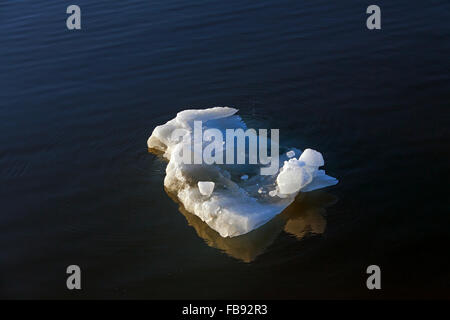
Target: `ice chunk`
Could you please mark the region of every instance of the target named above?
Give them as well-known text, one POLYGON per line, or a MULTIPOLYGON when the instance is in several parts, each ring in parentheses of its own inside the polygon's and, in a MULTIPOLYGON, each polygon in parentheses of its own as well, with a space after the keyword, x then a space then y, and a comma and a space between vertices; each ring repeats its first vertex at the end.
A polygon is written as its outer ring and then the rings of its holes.
POLYGON ((307 166, 319 167, 324 165, 324 161, 323 157, 321 153, 311 149, 305 149, 301 155, 300 154, 299 160, 304 162, 307 166))
POLYGON ((285 161, 276 180, 280 193, 285 194, 290 194, 297 193, 300 189, 308 184, 312 181, 313 177, 313 170, 308 170, 305 166, 305 162, 293 158, 288 161, 285 161))
POLYGON ((291 158, 295 156, 295 151, 289 150, 291 151, 289 151, 285 154, 289 157, 287 158, 291 158))
POLYGON ((198 183, 198 187, 201 194, 208 197, 211 195, 214 189, 215 185, 215 183, 210 181, 199 181, 198 183))
MULTIPOLYGON (((197 216, 223 237, 233 237, 245 234, 263 225, 280 213, 293 202, 298 192, 309 191, 335 184, 337 180, 325 174, 323 170, 317 169, 324 164, 322 155, 318 152, 307 148, 301 155, 299 159, 291 158, 283 163, 278 175, 258 175, 262 165, 194 164, 185 164, 179 154, 186 145, 185 137, 192 134, 194 127, 194 121, 201 119, 204 130, 211 128, 217 129, 224 133, 226 129, 246 129, 246 125, 236 113, 237 109, 225 107, 217 107, 207 109, 187 110, 178 113, 176 117, 165 124, 156 127, 147 142, 150 151, 156 150, 161 152, 168 161, 164 183, 165 188, 179 200, 187 211, 197 216), (175 130, 182 135, 175 139, 171 136, 175 130), (269 198, 265 190, 272 190, 269 198)), ((210 142, 204 141, 200 146, 201 152, 210 142)), ((301 153, 299 149, 292 148, 296 155, 301 153)), ((229 146, 224 145, 224 150, 229 146)))
POLYGON ((309 191, 333 185, 337 183, 337 179, 326 175, 323 170, 318 170, 319 167, 324 165, 324 160, 321 153, 311 149, 306 149, 300 156, 298 160, 294 158, 285 161, 276 180, 281 197, 284 195, 295 194, 300 191, 309 191))

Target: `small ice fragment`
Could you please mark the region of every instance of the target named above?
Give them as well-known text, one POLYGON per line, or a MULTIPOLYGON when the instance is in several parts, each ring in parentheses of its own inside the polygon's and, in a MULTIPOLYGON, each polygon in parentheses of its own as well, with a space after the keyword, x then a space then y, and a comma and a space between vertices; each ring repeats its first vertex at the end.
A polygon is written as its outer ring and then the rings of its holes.
POLYGON ((269 192, 269 194, 271 197, 275 197, 277 195, 277 191, 275 190, 273 190, 269 192))
POLYGON ((241 175, 241 180, 246 180, 250 177, 247 175, 243 175, 242 177, 241 175))
POLYGON ((214 189, 215 183, 210 181, 199 181, 198 183, 198 187, 201 194, 209 197, 212 193, 214 189))
POLYGON ((281 194, 292 194, 297 192, 312 181, 313 177, 311 170, 307 170, 304 165, 304 162, 293 158, 288 161, 285 161, 283 166, 281 169, 276 181, 278 187, 281 194))
POLYGON ((289 157, 287 158, 291 158, 295 156, 295 152, 291 150, 292 151, 289 151, 285 154, 289 157))
POLYGON ((266 191, 264 191, 263 187, 260 187, 258 190, 258 192, 259 194, 266 193, 266 191))
POLYGON ((304 162, 307 166, 318 167, 322 166, 324 165, 324 161, 323 157, 321 153, 314 150, 307 148, 309 149, 304 150, 302 154, 300 155, 299 160, 304 162))

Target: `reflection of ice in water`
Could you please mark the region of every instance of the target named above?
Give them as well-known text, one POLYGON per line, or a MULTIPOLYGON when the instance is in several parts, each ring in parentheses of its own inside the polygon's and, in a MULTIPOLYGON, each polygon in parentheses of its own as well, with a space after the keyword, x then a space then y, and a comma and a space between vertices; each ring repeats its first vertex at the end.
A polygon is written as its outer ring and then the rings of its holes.
POLYGON ((250 262, 256 259, 257 256, 263 253, 266 248, 271 245, 283 230, 300 240, 309 235, 321 234, 325 231, 326 225, 326 221, 324 217, 325 208, 333 204, 337 201, 336 197, 330 194, 320 191, 305 193, 299 195, 294 202, 279 215, 261 227, 249 233, 239 236, 231 238, 223 238, 198 217, 188 212, 172 193, 167 192, 172 199, 180 204, 179 210, 184 215, 188 222, 196 231, 198 236, 204 239, 209 246, 219 249, 231 256, 245 262, 250 262))

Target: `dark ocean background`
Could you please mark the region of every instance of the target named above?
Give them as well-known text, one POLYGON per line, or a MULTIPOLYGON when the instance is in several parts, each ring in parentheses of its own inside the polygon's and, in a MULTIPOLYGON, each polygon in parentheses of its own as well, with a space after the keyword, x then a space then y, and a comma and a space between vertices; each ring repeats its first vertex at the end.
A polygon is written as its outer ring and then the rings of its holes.
POLYGON ((6 1, 0 2, 0 213, 0 298, 225 298, 229 299, 366 298, 450 298, 449 136, 450 112, 450 1, 306 1, 302 0, 156 1, 6 1), (222 240, 195 217, 182 211, 163 189, 166 162, 147 151, 146 142, 154 127, 175 117, 178 110, 233 105, 247 122, 266 128, 280 128, 281 143, 303 149, 309 147, 323 152, 327 172, 341 181, 337 186, 301 198, 281 217, 251 237, 229 242, 222 240), (82 7, 82 31, 71 31, 66 29, 66 8, 73 3, 82 7), (382 7, 382 30, 371 31, 366 28, 366 8, 373 3, 382 7), (66 290, 66 268, 73 263, 82 269, 82 291, 66 290), (366 287, 366 267, 373 264, 381 266, 382 291, 369 291, 366 287))

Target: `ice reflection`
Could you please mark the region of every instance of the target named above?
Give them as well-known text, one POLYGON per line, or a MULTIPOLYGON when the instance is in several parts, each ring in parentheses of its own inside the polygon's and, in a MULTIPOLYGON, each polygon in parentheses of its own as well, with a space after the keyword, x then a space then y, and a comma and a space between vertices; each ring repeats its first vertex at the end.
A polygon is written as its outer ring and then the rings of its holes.
POLYGON ((243 235, 231 238, 223 238, 216 231, 212 229, 198 217, 186 211, 182 204, 178 201, 174 195, 168 192, 169 196, 180 205, 179 210, 186 218, 190 226, 194 227, 198 236, 204 239, 209 246, 219 249, 231 256, 245 262, 251 262, 267 248, 277 237, 283 230, 300 240, 308 235, 321 234, 325 231, 326 225, 326 220, 324 216, 325 208, 332 205, 337 201, 337 197, 322 191, 314 191, 316 192, 303 193, 298 195, 295 201, 280 214, 266 224, 255 230, 243 235))

